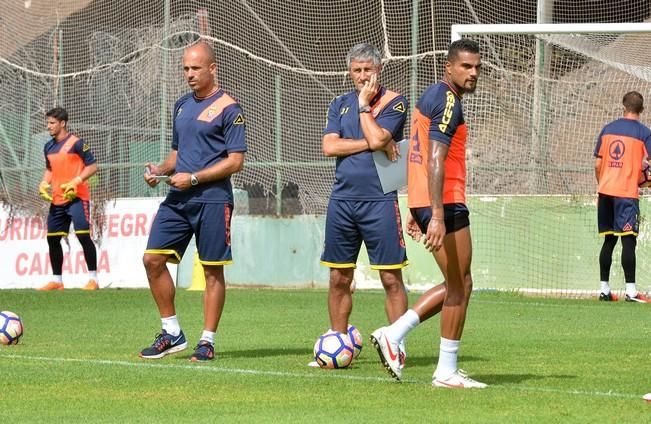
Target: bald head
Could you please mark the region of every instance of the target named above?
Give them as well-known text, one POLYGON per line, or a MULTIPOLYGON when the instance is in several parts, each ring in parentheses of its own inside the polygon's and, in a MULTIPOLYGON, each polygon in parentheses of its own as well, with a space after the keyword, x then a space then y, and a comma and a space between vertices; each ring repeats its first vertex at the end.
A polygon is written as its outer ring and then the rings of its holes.
POLYGON ((199 42, 185 49, 183 57, 183 65, 184 75, 188 84, 192 89, 197 97, 204 97, 208 96, 217 90, 216 76, 217 70, 216 59, 214 49, 208 44, 204 42, 199 42))
POLYGON ((191 54, 192 55, 196 55, 206 61, 207 65, 209 65, 216 62, 216 57, 214 49, 206 42, 201 41, 191 46, 186 48, 184 52, 184 56, 191 54))

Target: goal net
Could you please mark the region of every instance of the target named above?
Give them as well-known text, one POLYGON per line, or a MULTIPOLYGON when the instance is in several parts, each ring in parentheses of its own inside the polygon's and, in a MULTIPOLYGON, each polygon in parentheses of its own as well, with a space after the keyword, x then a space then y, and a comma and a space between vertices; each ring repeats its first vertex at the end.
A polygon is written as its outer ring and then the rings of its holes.
POLYGON ((415 8, 392 2, 339 2, 329 7, 317 7, 319 2, 223 0, 202 3, 193 0, 144 2, 96 0, 10 1, 0 27, 7 36, 0 39, 0 200, 16 206, 17 210, 44 211, 46 206, 38 197, 36 188, 44 168, 42 148, 47 136, 44 113, 58 104, 70 111, 70 127, 89 142, 97 157, 100 171, 93 184, 95 206, 104 199, 165 195, 165 188, 150 190, 142 181, 143 163, 161 161, 170 149, 172 104, 189 89, 183 79, 181 61, 183 49, 203 38, 215 47, 218 60, 218 78, 223 88, 240 101, 246 114, 249 150, 244 171, 234 176, 234 186, 249 199, 240 207, 236 192, 236 211, 260 214, 323 214, 334 178, 334 160, 322 156, 321 134, 330 100, 353 88, 347 79, 345 56, 350 47, 359 42, 371 42, 381 50, 384 62, 383 84, 410 97, 437 78, 432 33, 432 4, 425 2, 415 8))
MULTIPOLYGON (((583 293, 599 289, 598 255, 603 239, 597 235, 596 208, 596 188, 593 152, 598 134, 604 124, 622 116, 622 97, 627 91, 637 90, 651 102, 651 79, 649 46, 651 42, 651 23, 633 24, 501 25, 461 25, 452 27, 452 38, 467 37, 478 41, 482 49, 483 68, 477 92, 463 99, 470 135, 468 161, 469 183, 474 205, 473 234, 486 245, 476 245, 475 251, 482 255, 473 261, 473 271, 483 287, 529 288, 533 292, 583 293)), ((651 269, 651 253, 648 248, 651 229, 647 218, 651 210, 648 199, 641 198, 642 221, 638 243, 638 288, 648 290, 650 283, 646 277, 651 269)), ((623 275, 616 250, 611 271, 612 287, 623 289, 623 275)), ((648 125, 651 121, 644 113, 641 120, 648 125)))
MULTIPOLYGON (((92 183, 94 228, 101 231, 102 205, 113 198, 163 196, 166 188, 150 189, 142 182, 143 163, 161 161, 170 149, 172 104, 189 89, 182 76, 181 60, 183 49, 202 38, 214 44, 219 62, 218 78, 222 86, 242 103, 246 116, 249 148, 244 171, 234 177, 236 213, 269 214, 321 214, 325 211, 334 175, 334 160, 322 157, 321 133, 330 100, 353 88, 346 76, 345 55, 353 44, 370 41, 380 49, 384 65, 382 84, 407 96, 412 106, 423 89, 440 78, 452 23, 534 22, 541 16, 548 21, 641 21, 651 16, 651 3, 614 0, 608 2, 439 0, 377 1, 177 0, 143 1, 121 0, 11 0, 0 7, 0 203, 12 206, 12 212, 45 215, 47 205, 38 198, 37 187, 44 169, 45 111, 60 104, 70 112, 70 128, 89 142, 98 159, 99 173, 92 183), (551 6, 538 11, 537 3, 551 6)), ((538 290, 571 290, 591 287, 598 277, 596 262, 600 241, 595 232, 592 148, 601 125, 620 115, 620 98, 630 88, 648 94, 649 33, 624 33, 602 27, 601 33, 464 33, 480 41, 486 66, 477 93, 464 100, 471 136, 468 161, 475 254, 473 268, 477 287, 528 287, 538 290)), ((648 232, 644 222, 638 252, 638 275, 645 276, 650 265, 644 249, 648 232)), ((612 281, 622 280, 618 262, 614 261, 612 281)))

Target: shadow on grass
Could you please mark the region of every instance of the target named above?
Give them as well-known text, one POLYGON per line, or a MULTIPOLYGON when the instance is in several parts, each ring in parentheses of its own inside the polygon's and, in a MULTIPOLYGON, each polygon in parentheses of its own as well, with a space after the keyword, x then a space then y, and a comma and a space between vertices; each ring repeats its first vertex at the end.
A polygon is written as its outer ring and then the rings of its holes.
MULTIPOLYGON (((438 361, 438 353, 434 355, 430 356, 409 356, 408 350, 407 353, 406 366, 435 366, 438 361)), ((485 362, 489 360, 481 357, 473 356, 461 356, 459 359, 459 363, 463 369, 463 365, 467 362, 485 362)), ((375 354, 374 359, 378 358, 377 352, 367 352, 375 354)))

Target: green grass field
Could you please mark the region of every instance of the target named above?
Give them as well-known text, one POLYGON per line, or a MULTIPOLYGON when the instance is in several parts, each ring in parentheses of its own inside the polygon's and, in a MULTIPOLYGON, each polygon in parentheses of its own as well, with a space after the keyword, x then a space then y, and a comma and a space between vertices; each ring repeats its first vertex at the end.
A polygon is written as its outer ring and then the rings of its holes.
MULTIPOLYGON (((0 399, 2 422, 20 423, 53 422, 115 422, 128 423, 173 422, 324 422, 442 422, 487 423, 524 422, 639 423, 651 421, 651 405, 641 399, 651 390, 650 306, 622 302, 606 304, 591 300, 534 299, 508 294, 476 293, 473 297, 460 354, 460 365, 474 377, 491 385, 487 390, 448 390, 431 388, 431 377, 438 352, 439 324, 437 317, 418 327, 408 338, 408 359, 402 384, 391 380, 381 367, 367 336, 384 322, 383 292, 356 292, 351 322, 361 330, 365 343, 362 353, 348 370, 326 370, 307 368, 315 338, 328 328, 326 294, 324 290, 280 290, 230 289, 218 336, 215 361, 205 364, 189 363, 190 350, 158 360, 141 360, 136 353, 150 343, 161 325, 152 298, 147 290, 105 290, 97 292, 66 291, 45 293, 23 290, 0 290, 0 309, 16 311, 23 319, 26 331, 19 345, 0 348, 0 399)), ((177 313, 192 348, 201 331, 201 293, 181 291, 177 294, 177 313)), ((411 304, 419 294, 410 294, 411 304)))

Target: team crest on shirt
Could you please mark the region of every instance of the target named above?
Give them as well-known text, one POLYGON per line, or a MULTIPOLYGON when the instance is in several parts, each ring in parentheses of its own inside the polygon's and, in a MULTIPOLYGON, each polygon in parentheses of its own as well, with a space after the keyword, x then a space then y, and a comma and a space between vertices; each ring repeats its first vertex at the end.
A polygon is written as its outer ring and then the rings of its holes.
POLYGON ((625 145, 622 140, 616 139, 610 143, 609 148, 609 154, 611 158, 617 161, 618 161, 623 157, 625 150, 625 145))
POLYGON ((216 116, 218 112, 219 112, 217 108, 213 107, 209 107, 207 111, 206 112, 208 119, 211 119, 216 116))
POLYGON ((233 122, 233 125, 243 125, 245 122, 245 120, 242 114, 238 114, 238 115, 233 122))

